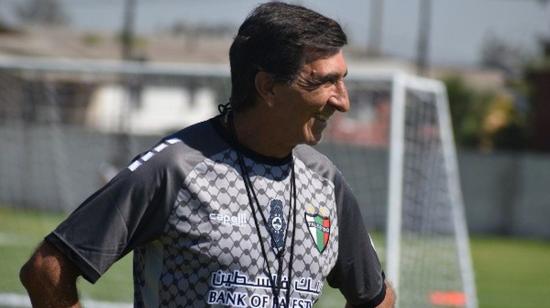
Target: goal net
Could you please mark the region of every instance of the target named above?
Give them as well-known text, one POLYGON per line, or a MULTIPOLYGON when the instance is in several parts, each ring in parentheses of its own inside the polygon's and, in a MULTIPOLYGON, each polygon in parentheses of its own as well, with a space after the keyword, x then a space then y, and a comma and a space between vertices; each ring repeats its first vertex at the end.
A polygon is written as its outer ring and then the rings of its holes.
MULTIPOLYGON (((225 102, 229 96, 229 71, 225 66, 193 65, 186 66, 100 61, 45 60, 21 58, 0 58, 0 138, 2 145, 0 168, 0 257, 13 260, 14 266, 7 266, 4 276, 17 277, 18 266, 39 242, 66 214, 48 214, 70 212, 83 200, 107 181, 135 155, 153 145, 159 137, 215 115, 217 104, 225 102)), ((351 63, 347 84, 352 103, 351 112, 334 116, 318 149, 327 155, 341 169, 359 201, 365 222, 375 236, 375 244, 390 279, 398 292, 399 307, 477 307, 457 166, 444 86, 439 82, 396 72, 355 71, 351 63)), ((82 289, 81 296, 99 300, 131 302, 131 275, 112 275, 106 274, 103 291, 82 289), (124 288, 113 293, 114 286, 124 288)), ((24 294, 18 282, 0 281, 0 303, 6 294, 24 294)), ((322 298, 317 305, 324 306, 322 298)))
POLYGON ((404 76, 397 76, 395 80, 392 113, 393 118, 391 139, 388 226, 388 251, 387 264, 388 274, 395 282, 401 296, 399 304, 406 307, 461 306, 477 307, 472 267, 470 256, 467 231, 459 182, 457 163, 450 121, 445 89, 441 83, 423 79, 404 76))

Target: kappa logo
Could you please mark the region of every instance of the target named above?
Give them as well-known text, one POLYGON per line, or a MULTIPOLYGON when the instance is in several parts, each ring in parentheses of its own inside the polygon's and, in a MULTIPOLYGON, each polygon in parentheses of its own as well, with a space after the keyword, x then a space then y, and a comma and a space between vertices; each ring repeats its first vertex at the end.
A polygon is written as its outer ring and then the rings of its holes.
POLYGON ((312 214, 306 213, 305 218, 308 229, 319 252, 323 253, 328 244, 330 233, 331 222, 329 217, 325 217, 318 214, 312 214))

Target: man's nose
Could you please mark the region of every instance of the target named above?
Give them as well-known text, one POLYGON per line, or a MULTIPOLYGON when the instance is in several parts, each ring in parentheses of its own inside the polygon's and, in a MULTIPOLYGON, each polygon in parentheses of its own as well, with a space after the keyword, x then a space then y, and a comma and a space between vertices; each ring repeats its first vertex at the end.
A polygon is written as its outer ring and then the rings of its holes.
POLYGON ((343 81, 341 81, 337 83, 336 94, 332 97, 331 98, 330 102, 333 107, 337 110, 341 112, 345 112, 349 111, 350 107, 350 103, 348 94, 347 89, 343 81))

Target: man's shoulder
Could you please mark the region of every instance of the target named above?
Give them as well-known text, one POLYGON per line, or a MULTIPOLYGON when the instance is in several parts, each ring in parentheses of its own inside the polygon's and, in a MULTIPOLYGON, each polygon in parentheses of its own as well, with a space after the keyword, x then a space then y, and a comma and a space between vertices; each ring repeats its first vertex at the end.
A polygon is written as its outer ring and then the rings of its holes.
POLYGON ((303 161, 306 162, 319 162, 332 165, 332 163, 328 157, 313 147, 309 145, 304 144, 300 144, 295 147, 294 151, 295 155, 303 161))
POLYGON ((226 149, 227 145, 213 127, 212 122, 214 118, 202 122, 194 124, 174 133, 168 135, 164 137, 149 149, 135 157, 128 169, 132 170, 146 162, 153 168, 163 168, 179 166, 187 169, 193 166, 207 158, 226 149))
POLYGON ((206 143, 212 138, 203 138, 208 137, 216 133, 213 127, 212 123, 216 118, 214 117, 191 125, 184 128, 178 131, 168 135, 163 138, 163 140, 173 139, 177 139, 187 144, 197 144, 206 143))
POLYGON ((214 117, 204 121, 191 125, 165 137, 160 141, 163 142, 170 140, 180 143, 179 150, 190 151, 197 151, 208 157, 213 154, 221 151, 227 147, 226 143, 220 135, 217 130, 214 123, 218 117, 214 117))
POLYGON ((297 158, 302 161, 307 168, 315 172, 328 179, 333 180, 339 173, 339 171, 332 161, 325 155, 314 148, 308 145, 301 144, 301 145, 296 146, 294 153, 297 158))

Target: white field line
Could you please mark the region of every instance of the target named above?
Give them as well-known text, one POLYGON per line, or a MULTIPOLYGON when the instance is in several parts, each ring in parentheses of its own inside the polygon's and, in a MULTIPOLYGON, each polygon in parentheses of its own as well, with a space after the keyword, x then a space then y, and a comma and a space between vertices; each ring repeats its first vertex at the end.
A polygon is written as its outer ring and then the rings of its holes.
MULTIPOLYGON (((16 308, 23 307, 27 308, 32 307, 31 304, 30 299, 25 295, 10 293, 0 293, 0 307, 9 307, 16 308)), ((97 301, 87 299, 89 300, 82 300, 81 302, 84 308, 130 308, 134 306, 129 303, 120 303, 97 301)))

